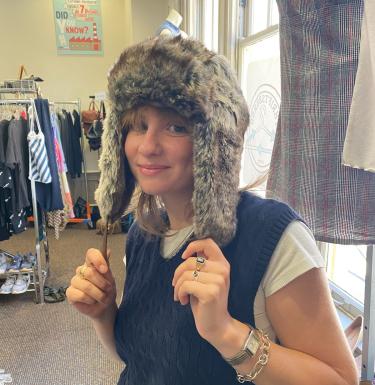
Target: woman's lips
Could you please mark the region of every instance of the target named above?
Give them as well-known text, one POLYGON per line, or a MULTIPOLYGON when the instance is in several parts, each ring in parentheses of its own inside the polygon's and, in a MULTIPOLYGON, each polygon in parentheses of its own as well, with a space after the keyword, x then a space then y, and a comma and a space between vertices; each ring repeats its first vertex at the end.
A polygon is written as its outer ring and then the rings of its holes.
POLYGON ((148 176, 152 176, 156 175, 160 173, 168 168, 167 166, 159 165, 138 165, 139 171, 140 169, 141 174, 148 176))

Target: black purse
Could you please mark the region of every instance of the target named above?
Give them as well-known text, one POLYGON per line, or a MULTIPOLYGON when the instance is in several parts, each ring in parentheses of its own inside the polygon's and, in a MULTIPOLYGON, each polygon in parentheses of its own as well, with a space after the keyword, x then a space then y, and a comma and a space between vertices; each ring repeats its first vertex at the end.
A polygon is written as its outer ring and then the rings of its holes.
POLYGON ((88 140, 90 149, 91 152, 91 150, 95 151, 100 149, 101 145, 101 138, 103 131, 103 122, 105 118, 106 115, 104 102, 102 100, 100 103, 100 107, 98 119, 93 121, 86 133, 85 135, 88 140))

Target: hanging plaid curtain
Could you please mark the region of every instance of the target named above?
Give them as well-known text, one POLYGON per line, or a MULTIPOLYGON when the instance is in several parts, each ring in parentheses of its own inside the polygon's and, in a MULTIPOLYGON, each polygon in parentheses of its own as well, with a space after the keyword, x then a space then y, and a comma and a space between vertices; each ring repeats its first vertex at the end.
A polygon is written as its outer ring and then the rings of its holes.
POLYGON ((280 17, 281 85, 281 108, 271 163, 268 185, 268 195, 287 202, 302 215, 313 231, 317 240, 343 244, 375 244, 375 174, 342 165, 342 154, 358 60, 363 4, 363 0, 278 0, 280 17))

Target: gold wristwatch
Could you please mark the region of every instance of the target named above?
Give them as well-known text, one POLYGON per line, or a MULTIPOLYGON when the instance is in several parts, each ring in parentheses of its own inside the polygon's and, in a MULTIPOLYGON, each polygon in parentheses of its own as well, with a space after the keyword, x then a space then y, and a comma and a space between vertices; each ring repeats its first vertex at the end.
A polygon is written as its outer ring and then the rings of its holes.
POLYGON ((245 360, 254 356, 258 350, 260 346, 261 342, 257 329, 250 328, 249 334, 241 350, 237 354, 230 358, 222 357, 232 366, 237 366, 244 362, 245 360))

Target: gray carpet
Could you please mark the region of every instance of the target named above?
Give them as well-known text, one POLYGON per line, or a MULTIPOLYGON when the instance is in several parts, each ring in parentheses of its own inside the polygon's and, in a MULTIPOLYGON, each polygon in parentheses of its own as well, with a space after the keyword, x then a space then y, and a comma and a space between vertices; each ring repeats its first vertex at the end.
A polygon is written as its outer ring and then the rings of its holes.
MULTIPOLYGON (((103 349, 97 339, 89 319, 79 313, 65 301, 60 303, 35 304, 32 291, 18 295, 0 295, 0 368, 11 374, 13 381, 11 385, 115 385, 124 365, 113 360, 103 349)), ((48 231, 50 253, 51 273, 46 285, 56 287, 68 285, 77 265, 82 263, 86 250, 91 247, 100 247, 101 237, 93 230, 88 230, 84 224, 69 224, 67 229, 61 234, 60 240, 55 240, 52 231, 48 231)), ((119 301, 124 281, 124 269, 122 260, 124 252, 125 234, 117 234, 109 236, 109 247, 111 251, 111 267, 116 279, 119 301)), ((8 241, 0 242, 0 248, 13 253, 18 251, 22 253, 34 250, 34 229, 32 228, 21 234, 13 237, 8 241)))

